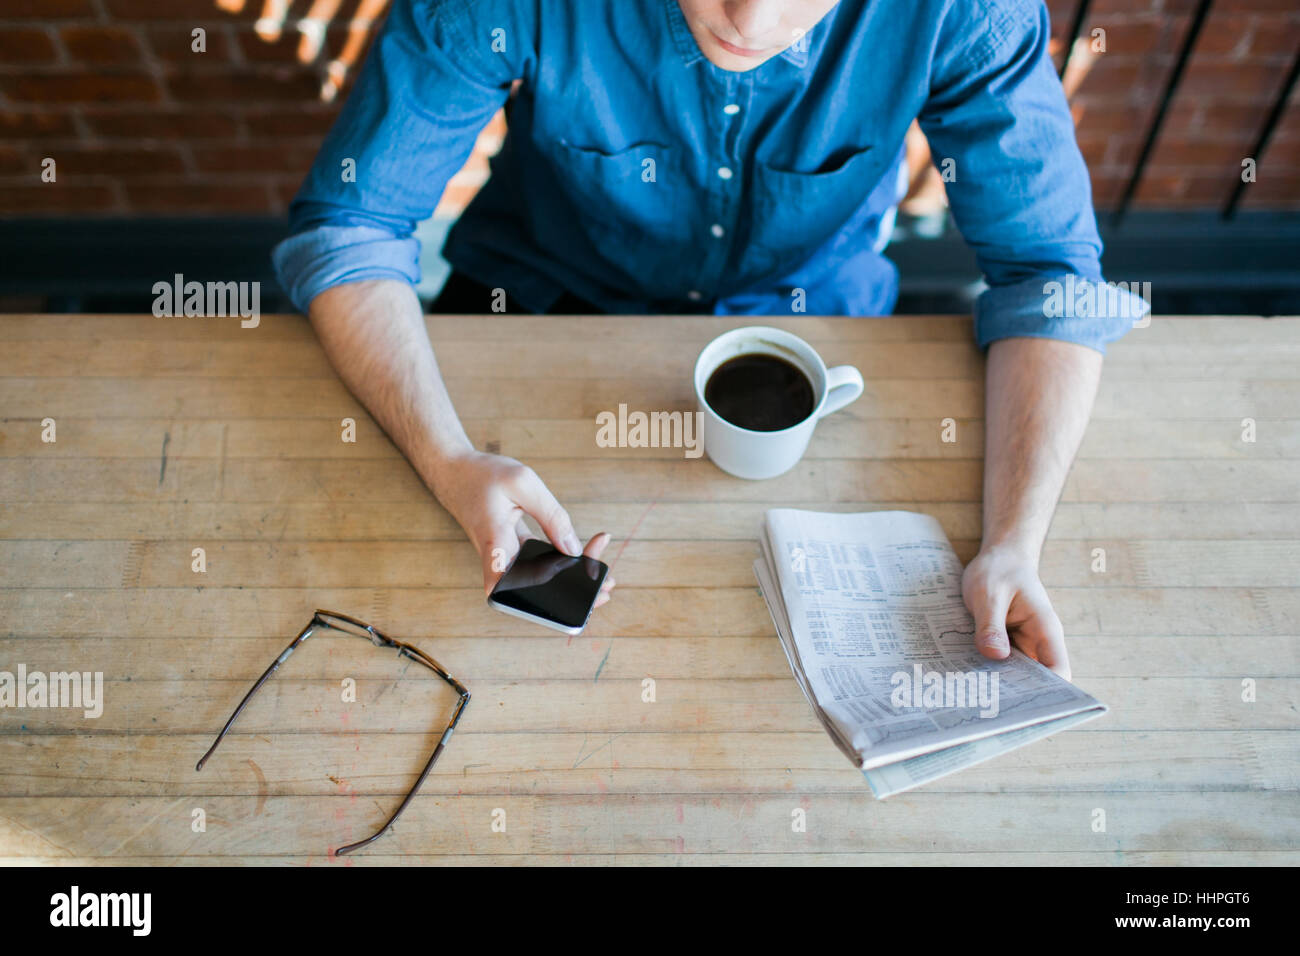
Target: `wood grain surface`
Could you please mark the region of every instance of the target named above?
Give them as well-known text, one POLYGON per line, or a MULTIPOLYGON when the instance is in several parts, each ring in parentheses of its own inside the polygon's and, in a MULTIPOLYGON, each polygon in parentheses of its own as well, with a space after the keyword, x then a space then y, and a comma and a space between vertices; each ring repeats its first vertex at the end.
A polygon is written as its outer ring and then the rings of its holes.
POLYGON ((1042 577, 1066 627, 1075 680, 1111 706, 1109 716, 910 793, 879 802, 821 729, 792 679, 750 572, 762 511, 778 505, 844 511, 902 508, 935 514, 965 561, 979 547, 984 363, 965 317, 761 319, 807 338, 830 364, 856 364, 868 382, 862 399, 821 423, 805 458, 791 473, 766 482, 743 482, 673 448, 598 448, 595 418, 603 410, 694 411, 691 368, 705 342, 744 320, 707 317, 430 317, 429 328, 454 401, 475 444, 530 463, 570 511, 582 536, 608 529, 618 589, 581 636, 568 638, 487 609, 476 556, 458 528, 334 375, 303 318, 268 315, 252 330, 235 320, 138 316, 0 316, 0 670, 102 672, 103 715, 53 708, 0 708, 0 862, 222 864, 839 863, 1296 864, 1300 847, 1300 319, 1159 318, 1110 347, 1096 409, 1044 549, 1042 577), (440 734, 453 694, 426 671, 355 640, 313 639, 266 685, 201 774, 193 766, 241 696, 319 606, 353 614, 432 653, 471 689, 474 698, 438 767, 393 831, 356 857, 334 858, 329 849, 368 835, 401 800, 440 734), (341 419, 356 419, 356 443, 341 441, 341 419), (956 421, 957 442, 940 441, 944 418, 956 421), (192 571, 193 548, 205 549, 206 572, 192 571), (56 442, 41 441, 45 418, 56 420, 56 442), (342 701, 345 678, 356 680, 356 703, 342 701), (806 833, 791 828, 794 809, 806 811, 806 833), (1243 419, 1255 420, 1256 441, 1243 441, 1243 419))

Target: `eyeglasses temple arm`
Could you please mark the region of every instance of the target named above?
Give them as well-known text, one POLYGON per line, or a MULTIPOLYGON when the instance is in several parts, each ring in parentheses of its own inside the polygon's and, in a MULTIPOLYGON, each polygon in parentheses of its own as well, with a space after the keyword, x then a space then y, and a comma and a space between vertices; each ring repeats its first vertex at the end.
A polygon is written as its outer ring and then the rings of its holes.
POLYGON ((381 828, 367 839, 344 846, 335 851, 335 856, 342 856, 369 845, 381 837, 389 830, 411 801, 421 787, 449 741, 462 713, 471 698, 469 692, 453 678, 447 675, 447 679, 460 693, 460 698, 450 721, 425 767, 403 801, 381 828))
POLYGON ((279 668, 284 662, 310 634, 318 622, 314 619, 266 670, 248 692, 236 708, 208 750, 196 764, 196 772, 201 771, 206 762, 218 746, 249 701, 260 688, 279 668))

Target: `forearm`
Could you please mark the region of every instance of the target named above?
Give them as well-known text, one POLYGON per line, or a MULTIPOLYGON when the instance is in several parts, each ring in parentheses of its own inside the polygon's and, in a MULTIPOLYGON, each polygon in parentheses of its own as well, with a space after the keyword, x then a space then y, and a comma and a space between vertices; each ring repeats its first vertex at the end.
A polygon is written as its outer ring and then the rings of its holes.
POLYGON ((435 494, 445 465, 457 456, 473 451, 444 385, 426 329, 422 309, 411 285, 398 280, 380 279, 337 285, 320 293, 310 303, 309 318, 329 359, 350 391, 361 401, 435 494))
POLYGON ((1094 349, 1061 340, 1042 338, 1002 338, 991 345, 988 352, 986 378, 984 504, 982 549, 1007 549, 1036 565, 1061 492, 1089 419, 1101 372, 1103 356, 1094 349))

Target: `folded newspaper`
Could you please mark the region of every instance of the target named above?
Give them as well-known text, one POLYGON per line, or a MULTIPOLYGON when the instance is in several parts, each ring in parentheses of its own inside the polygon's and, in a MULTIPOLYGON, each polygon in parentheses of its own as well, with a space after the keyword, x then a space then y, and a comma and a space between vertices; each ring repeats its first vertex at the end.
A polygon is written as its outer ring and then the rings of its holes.
POLYGON ((877 799, 908 790, 1102 715, 1108 708, 1090 695, 1014 648, 1009 658, 997 662, 983 656, 973 645, 975 625, 960 596, 962 566, 937 520, 924 514, 900 511, 848 514, 775 509, 767 512, 755 574, 795 678, 834 742, 863 772, 877 799))

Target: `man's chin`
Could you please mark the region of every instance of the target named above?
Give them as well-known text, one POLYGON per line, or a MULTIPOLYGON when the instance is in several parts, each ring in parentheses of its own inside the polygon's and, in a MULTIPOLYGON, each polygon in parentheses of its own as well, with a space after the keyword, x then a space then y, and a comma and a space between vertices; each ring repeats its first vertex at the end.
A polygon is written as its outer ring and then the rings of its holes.
POLYGON ((719 44, 714 43, 706 53, 707 58, 715 65, 723 69, 733 72, 745 72, 753 69, 777 55, 781 51, 769 51, 757 56, 743 55, 731 52, 719 44))

